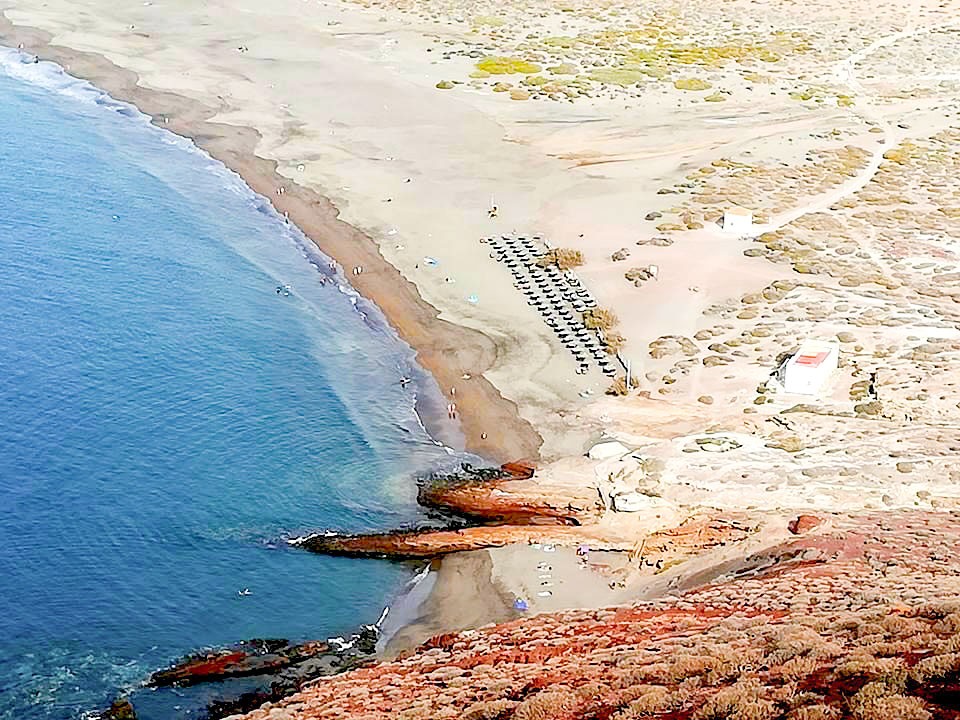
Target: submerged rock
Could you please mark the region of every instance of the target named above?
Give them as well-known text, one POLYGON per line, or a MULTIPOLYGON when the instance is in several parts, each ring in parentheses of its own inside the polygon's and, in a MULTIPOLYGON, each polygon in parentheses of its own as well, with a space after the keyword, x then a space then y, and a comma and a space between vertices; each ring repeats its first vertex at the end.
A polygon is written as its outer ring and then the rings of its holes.
POLYGON ((97 716, 98 720, 137 720, 137 716, 134 708, 130 701, 125 698, 118 698, 111 703, 110 707, 97 716))

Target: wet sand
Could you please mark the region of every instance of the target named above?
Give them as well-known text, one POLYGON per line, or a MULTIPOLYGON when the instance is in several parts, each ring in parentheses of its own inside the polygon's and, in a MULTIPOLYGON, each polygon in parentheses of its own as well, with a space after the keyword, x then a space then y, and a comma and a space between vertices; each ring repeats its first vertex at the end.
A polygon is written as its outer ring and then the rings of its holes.
POLYGON ((413 648, 438 634, 476 628, 487 624, 505 622, 520 617, 524 614, 512 608, 513 597, 493 578, 493 565, 489 551, 481 550, 454 554, 435 562, 433 586, 410 620, 391 637, 385 649, 385 655, 389 657, 413 648))
MULTIPOLYGON (((488 459, 500 462, 538 456, 542 440, 530 423, 520 417, 516 404, 508 400, 481 375, 494 364, 499 347, 483 333, 439 319, 437 310, 421 298, 415 286, 383 258, 373 240, 338 218, 339 212, 328 199, 276 173, 276 162, 256 156, 255 149, 260 137, 255 129, 208 121, 221 110, 175 94, 142 88, 135 73, 119 67, 101 55, 50 44, 50 35, 38 29, 14 25, 0 15, 0 44, 22 49, 66 68, 71 75, 87 80, 119 100, 133 104, 160 127, 187 138, 241 176, 250 188, 267 198, 281 215, 286 214, 321 250, 342 266, 355 290, 378 306, 402 339, 415 349, 418 362, 430 373, 444 392, 456 386, 456 413, 465 437, 466 449, 488 459), (357 265, 364 269, 358 276, 350 273, 357 265)), ((421 413, 428 432, 442 440, 449 435, 449 424, 444 414, 421 413)))

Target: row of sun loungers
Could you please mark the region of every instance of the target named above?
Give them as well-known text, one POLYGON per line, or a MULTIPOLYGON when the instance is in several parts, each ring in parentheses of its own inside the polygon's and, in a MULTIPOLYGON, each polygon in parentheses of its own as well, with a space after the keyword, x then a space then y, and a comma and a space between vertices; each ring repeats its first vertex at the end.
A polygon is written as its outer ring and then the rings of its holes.
POLYGON ((540 312, 545 322, 554 332, 563 346, 569 350, 578 364, 577 373, 585 374, 593 363, 606 375, 615 375, 616 367, 597 333, 587 328, 582 321, 582 313, 598 305, 573 272, 562 272, 555 266, 542 267, 537 263, 547 251, 538 236, 532 238, 504 236, 500 238, 488 238, 484 240, 491 248, 490 257, 506 265, 514 277, 514 284, 526 297, 528 303, 540 312))

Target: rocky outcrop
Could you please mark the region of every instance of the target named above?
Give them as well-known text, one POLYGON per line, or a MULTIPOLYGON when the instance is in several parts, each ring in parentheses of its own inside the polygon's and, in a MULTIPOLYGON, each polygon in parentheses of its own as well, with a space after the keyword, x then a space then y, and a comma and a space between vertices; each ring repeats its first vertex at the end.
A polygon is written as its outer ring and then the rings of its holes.
POLYGON ((620 547, 621 543, 611 544, 589 528, 603 513, 595 491, 588 488, 544 486, 533 480, 533 467, 525 463, 509 463, 497 468, 477 468, 464 464, 457 473, 431 476, 420 481, 418 499, 421 505, 461 519, 451 520, 445 528, 406 529, 381 533, 354 535, 328 532, 289 540, 291 544, 316 553, 360 557, 383 557, 402 560, 432 558, 455 552, 503 546, 514 543, 540 542, 562 544, 590 542, 596 547, 620 547))
POLYGON ((576 488, 557 490, 552 488, 545 489, 535 483, 513 479, 500 479, 486 482, 436 483, 421 486, 418 496, 420 504, 449 511, 481 521, 515 524, 550 524, 579 525, 596 520, 599 514, 596 494, 576 488))
POLYGON ((156 672, 150 678, 147 684, 157 687, 176 685, 183 686, 238 677, 268 674, 331 651, 330 645, 323 642, 311 642, 295 645, 281 639, 254 639, 226 648, 190 655, 180 660, 170 667, 156 672))
POLYGON ((575 527, 532 525, 523 526, 499 525, 446 530, 400 531, 361 535, 339 535, 335 534, 315 535, 291 541, 303 549, 322 554, 356 557, 381 557, 401 560, 435 558, 449 553, 503 546, 510 544, 534 542, 571 545, 588 542, 596 549, 619 549, 622 545, 594 532, 588 527, 575 527))
MULTIPOLYGON (((145 684, 149 687, 184 686, 213 682, 221 683, 237 678, 262 677, 260 688, 230 695, 230 684, 223 684, 221 696, 210 701, 207 710, 207 720, 216 720, 260 707, 266 702, 279 700, 298 691, 307 683, 318 678, 361 666, 371 661, 379 636, 379 629, 372 625, 366 625, 347 641, 337 638, 324 642, 316 641, 296 644, 280 639, 254 639, 228 647, 192 654, 178 661, 168 668, 155 672, 145 684)), ((110 710, 116 714, 103 714, 101 720, 135 720, 132 704, 118 700, 110 710)))
POLYGON ((817 527, 822 523, 821 519, 815 516, 806 514, 802 514, 788 523, 788 529, 793 534, 803 534, 817 527))
POLYGON ((583 488, 545 486, 533 480, 535 469, 531 464, 523 462, 504 463, 500 468, 476 468, 468 464, 462 464, 458 472, 450 474, 437 474, 421 479, 419 483, 418 502, 425 507, 437 509, 473 520, 486 523, 527 524, 558 524, 577 525, 594 520, 602 509, 597 507, 597 495, 583 488))
POLYGON ((133 706, 130 701, 124 698, 118 698, 112 702, 109 708, 95 716, 99 720, 137 720, 137 716, 133 706))
MULTIPOLYGON (((402 657, 332 677, 282 701, 250 713, 245 720, 293 720, 566 720, 715 719, 800 720, 852 718, 859 720, 936 720, 960 717, 960 574, 960 521, 948 513, 890 512, 857 518, 834 516, 820 531, 792 537, 745 559, 742 567, 728 567, 718 581, 651 602, 596 611, 571 611, 537 616, 477 630, 440 635, 402 657)), ((701 530, 691 525, 680 535, 701 536, 701 530)))

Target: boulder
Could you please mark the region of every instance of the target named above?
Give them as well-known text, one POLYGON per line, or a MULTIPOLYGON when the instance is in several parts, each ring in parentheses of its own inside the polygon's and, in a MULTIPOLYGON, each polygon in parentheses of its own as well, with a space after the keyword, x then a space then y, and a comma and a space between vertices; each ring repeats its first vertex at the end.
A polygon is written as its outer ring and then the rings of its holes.
POLYGON ((612 497, 613 505, 613 509, 618 512, 637 512, 650 507, 650 498, 640 493, 633 491, 627 491, 616 494, 612 497))
POLYGON ((630 452, 630 448, 617 441, 608 441, 596 444, 589 449, 588 454, 588 458, 595 460, 603 460, 612 458, 622 456, 630 452))
POLYGON ((138 720, 133 706, 126 698, 117 698, 108 709, 97 716, 98 720, 138 720))
POLYGON ((802 514, 788 523, 788 530, 794 534, 803 534, 815 528, 821 524, 822 520, 814 515, 802 514))

